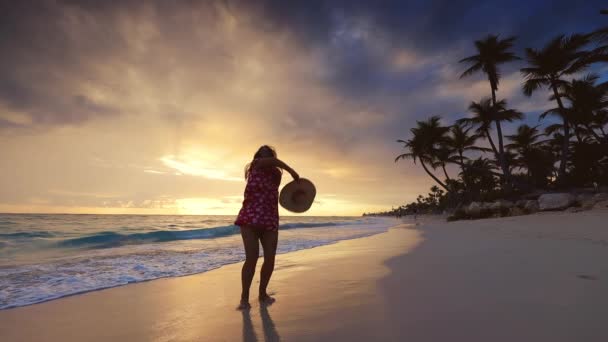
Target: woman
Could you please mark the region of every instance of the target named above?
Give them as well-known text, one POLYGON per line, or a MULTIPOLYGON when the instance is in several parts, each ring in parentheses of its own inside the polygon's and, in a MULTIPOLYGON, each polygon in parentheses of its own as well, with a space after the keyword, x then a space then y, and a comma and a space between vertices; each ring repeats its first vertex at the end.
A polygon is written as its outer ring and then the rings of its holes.
POLYGON ((239 309, 245 309, 250 308, 249 299, 249 290, 255 271, 256 265, 259 255, 259 240, 262 245, 264 253, 264 261, 261 271, 259 293, 259 301, 268 305, 275 300, 267 294, 267 287, 273 271, 278 238, 278 189, 281 181, 282 169, 290 173, 294 180, 299 179, 299 175, 286 164, 278 159, 275 151, 272 147, 265 145, 258 149, 254 156, 253 161, 245 167, 245 179, 247 180, 242 207, 235 222, 240 228, 246 255, 246 259, 242 269, 242 294, 239 309))

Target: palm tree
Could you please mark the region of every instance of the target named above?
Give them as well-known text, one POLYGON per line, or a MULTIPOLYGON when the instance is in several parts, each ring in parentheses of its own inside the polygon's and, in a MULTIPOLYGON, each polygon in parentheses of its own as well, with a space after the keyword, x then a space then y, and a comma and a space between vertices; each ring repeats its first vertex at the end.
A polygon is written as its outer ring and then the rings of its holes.
POLYGON ((518 127, 516 134, 505 136, 512 142, 506 145, 507 149, 517 152, 516 160, 518 167, 526 169, 529 177, 539 168, 536 167, 539 162, 539 158, 541 151, 541 146, 546 142, 539 139, 545 135, 538 130, 538 126, 533 127, 523 124, 518 127))
POLYGON ((484 148, 475 146, 476 142, 481 136, 478 134, 469 134, 470 128, 466 128, 461 124, 456 124, 451 127, 447 142, 447 144, 452 151, 457 155, 457 164, 459 164, 463 173, 466 173, 465 166, 466 168, 465 162, 468 158, 464 154, 468 151, 480 151, 484 152, 491 151, 491 149, 484 148))
MULTIPOLYGON (((555 136, 556 133, 560 135, 560 143, 563 142, 563 135, 564 125, 559 123, 555 123, 545 127, 545 136, 555 136)), ((574 119, 571 123, 575 124, 573 128, 574 128, 574 134, 578 142, 583 142, 588 139, 589 132, 585 128, 580 126, 578 121, 574 119)), ((550 110, 541 114, 542 118, 549 114, 552 114, 550 110)), ((561 146, 559 150, 555 152, 561 156, 561 146)), ((565 112, 570 113, 569 108, 567 108, 565 112)))
MULTIPOLYGON (((566 110, 569 119, 575 128, 584 133, 592 136, 599 143, 608 143, 608 140, 603 132, 604 119, 608 110, 608 84, 594 85, 600 76, 594 74, 590 74, 579 80, 575 79, 570 82, 563 84, 560 90, 559 95, 568 100, 571 105, 566 110), (600 136, 596 129, 600 130, 604 136, 600 136)), ((540 116, 543 117, 548 114, 560 112, 555 109, 551 109, 540 116)), ((578 138, 579 142, 583 140, 578 138)))
POLYGON ((604 111, 597 113, 595 117, 595 124, 596 126, 600 131, 606 142, 607 140, 608 142, 608 136, 605 130, 604 131, 604 127, 608 125, 608 113, 607 111, 604 111))
POLYGON ((446 167, 447 163, 453 162, 454 151, 448 146, 447 142, 445 142, 440 144, 435 153, 435 160, 430 165, 435 169, 441 167, 446 178, 446 181, 451 181, 451 179, 447 172, 446 167))
POLYGON ((400 139, 396 141, 404 144, 404 148, 409 151, 396 157, 395 162, 401 159, 412 159, 414 163, 418 160, 425 171, 435 182, 449 192, 448 186, 434 175, 425 164, 434 164, 437 160, 437 155, 441 145, 445 143, 447 133, 450 128, 440 125, 440 117, 434 116, 426 121, 417 121, 417 127, 411 128, 412 138, 406 141, 400 139))
POLYGON ((468 109, 474 115, 469 118, 463 118, 456 121, 456 124, 465 126, 469 125, 476 128, 476 134, 485 137, 488 141, 495 156, 498 156, 498 151, 492 138, 490 132, 492 123, 494 119, 494 108, 489 97, 477 102, 471 102, 468 109))
MULTIPOLYGON (((506 109, 507 105, 505 100, 500 100, 494 105, 488 97, 478 102, 472 102, 469 107, 469 111, 473 113, 473 117, 456 120, 458 125, 471 125, 472 127, 476 127, 476 134, 487 138, 492 150, 499 161, 500 165, 500 152, 496 147, 492 139, 490 132, 492 122, 496 122, 499 123, 503 121, 510 122, 522 119, 523 115, 522 113, 512 109, 506 109)), ((509 171, 505 172, 503 168, 503 176, 508 177, 509 171)))
MULTIPOLYGON (((606 164, 602 165, 602 160, 608 157, 608 150, 605 145, 594 143, 588 141, 578 142, 572 142, 570 154, 568 179, 571 183, 578 186, 591 186, 595 182, 602 182, 602 174, 605 174, 608 169, 606 164)), ((608 178, 604 178, 603 182, 608 181, 608 178)))
POLYGON ((497 185, 495 176, 498 175, 494 172, 495 164, 487 158, 480 157, 476 160, 466 161, 466 170, 472 170, 475 172, 463 172, 459 175, 463 178, 463 182, 467 184, 467 191, 470 197, 477 199, 481 199, 482 196, 493 191, 497 185))
MULTIPOLYGON (((501 64, 519 59, 514 53, 508 51, 513 45, 516 38, 512 37, 500 40, 498 35, 488 35, 485 39, 474 41, 478 54, 460 60, 460 63, 466 63, 471 66, 461 74, 460 79, 469 76, 479 71, 483 72, 487 75, 491 88, 491 97, 493 106, 497 106, 496 94, 500 79, 500 73, 498 66, 501 64)), ((505 177, 509 178, 509 169, 504 154, 503 138, 501 125, 499 120, 495 120, 498 140, 498 153, 496 153, 498 159, 505 177)))
POLYGON ((562 117, 563 125, 564 138, 562 146, 560 164, 558 174, 558 183, 563 183, 565 174, 568 157, 568 149, 570 137, 570 126, 563 102, 558 90, 565 82, 564 77, 581 71, 589 65, 588 54, 583 49, 589 42, 589 35, 574 34, 570 36, 560 35, 552 40, 540 50, 529 48, 526 49, 527 62, 529 66, 520 70, 525 78, 525 82, 523 86, 523 91, 525 95, 530 96, 537 90, 543 88, 549 88, 552 92, 558 106, 557 113, 562 117))
POLYGON ((511 150, 515 150, 520 154, 529 149, 539 146, 544 142, 539 140, 544 134, 539 131, 537 126, 531 127, 525 124, 521 124, 517 129, 516 134, 506 136, 511 142, 507 147, 511 150))

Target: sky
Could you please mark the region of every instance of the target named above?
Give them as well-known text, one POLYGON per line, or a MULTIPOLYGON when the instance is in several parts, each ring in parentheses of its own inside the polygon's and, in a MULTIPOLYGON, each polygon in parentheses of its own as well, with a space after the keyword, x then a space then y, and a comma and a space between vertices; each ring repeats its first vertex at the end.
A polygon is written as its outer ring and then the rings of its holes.
MULTIPOLYGON (((242 171, 260 145, 269 144, 275 147, 280 158, 317 186, 317 198, 307 215, 356 215, 406 204, 434 184, 421 168, 410 161, 393 162, 403 149, 395 140, 409 138, 409 130, 418 121, 439 114, 446 125, 466 115, 468 104, 489 95, 489 85, 482 75, 462 80, 458 77, 465 67, 457 61, 475 53, 473 41, 489 34, 518 37, 513 51, 521 57, 526 46, 538 48, 559 33, 586 32, 608 24, 608 17, 599 14, 603 1, 448 1, 441 0, 395 1, 319 0, 99 1, 0 1, 0 212, 144 214, 201 214, 236 215, 241 205, 245 183, 242 171)), ((520 61, 503 67, 498 97, 507 99, 509 106, 526 113, 526 121, 536 125, 538 113, 550 106, 543 91, 529 98, 521 93, 520 61)), ((284 172, 282 185, 292 179, 284 172)))

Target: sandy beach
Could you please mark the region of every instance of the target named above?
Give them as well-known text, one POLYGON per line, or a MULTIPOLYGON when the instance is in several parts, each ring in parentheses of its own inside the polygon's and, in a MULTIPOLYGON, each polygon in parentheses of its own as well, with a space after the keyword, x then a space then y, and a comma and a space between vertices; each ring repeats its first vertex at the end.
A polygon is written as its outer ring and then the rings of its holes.
MULTIPOLYGON (((439 218, 421 218, 417 225, 408 219, 386 233, 315 248, 279 255, 270 288, 277 300, 271 307, 261 307, 254 301, 250 312, 235 311, 240 289, 240 264, 229 265, 198 275, 162 279, 83 294, 29 306, 0 311, 0 341, 340 341, 606 341, 608 337, 608 248, 607 209, 579 213, 543 213, 535 215, 448 223, 439 218)), ((257 286, 258 272, 253 287, 257 286)))

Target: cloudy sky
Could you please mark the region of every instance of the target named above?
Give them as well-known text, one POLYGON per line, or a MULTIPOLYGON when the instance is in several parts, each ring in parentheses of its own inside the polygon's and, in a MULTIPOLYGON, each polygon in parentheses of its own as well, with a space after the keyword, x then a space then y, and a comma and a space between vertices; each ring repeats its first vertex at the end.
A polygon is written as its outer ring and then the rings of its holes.
MULTIPOLYGON (((458 80, 463 67, 458 60, 474 53, 473 41, 490 33, 519 36, 515 50, 521 56, 524 47, 538 47, 556 34, 591 30, 608 23, 608 17, 599 15, 603 1, 446 1, 438 0, 400 1, 313 0, 133 1, 1 1, 0 12, 0 212, 142 213, 159 214, 237 214, 244 188, 243 169, 261 143, 275 145, 280 158, 317 185, 318 199, 308 215, 354 215, 404 204, 433 185, 423 171, 409 161, 394 163, 393 158, 403 151, 395 139, 407 138, 414 121, 441 114, 446 124, 466 114, 467 103, 489 95, 489 86, 482 76, 458 80)), ((545 93, 527 99, 521 94, 520 62, 505 67, 498 97, 508 99, 510 106, 526 112, 529 122, 536 122, 537 113, 548 106, 545 93)), ((291 179, 284 173, 283 185, 291 179)))

